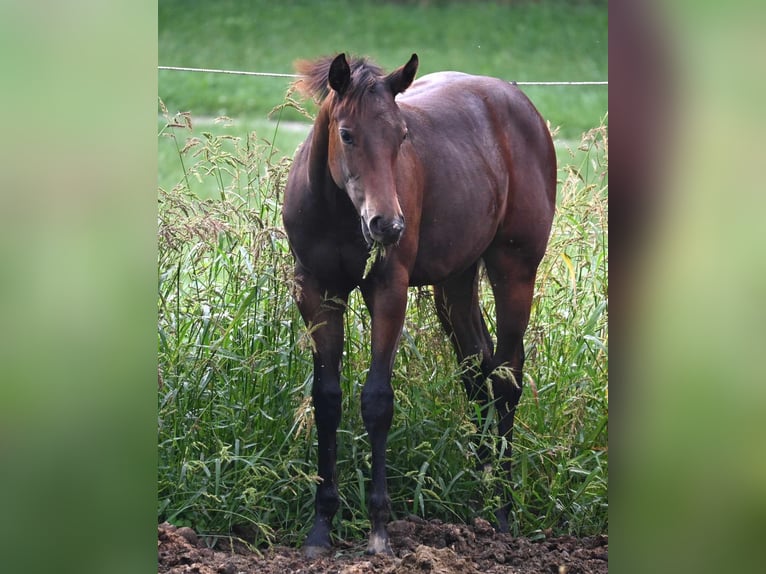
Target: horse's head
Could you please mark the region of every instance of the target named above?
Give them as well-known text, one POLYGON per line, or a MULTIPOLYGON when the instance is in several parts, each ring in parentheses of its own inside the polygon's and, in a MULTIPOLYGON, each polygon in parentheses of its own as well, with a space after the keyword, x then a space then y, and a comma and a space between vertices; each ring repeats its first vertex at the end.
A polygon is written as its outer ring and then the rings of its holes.
POLYGON ((336 185, 347 193, 360 216, 363 234, 368 244, 378 242, 386 245, 398 242, 404 232, 405 222, 397 194, 396 179, 396 165, 401 147, 406 140, 408 131, 400 110, 395 101, 395 96, 407 89, 414 79, 418 65, 417 55, 413 54, 407 64, 387 75, 383 75, 380 69, 364 62, 355 62, 350 66, 344 54, 340 54, 330 64, 326 80, 335 95, 326 102, 329 107, 329 127, 328 160, 330 172, 336 185))

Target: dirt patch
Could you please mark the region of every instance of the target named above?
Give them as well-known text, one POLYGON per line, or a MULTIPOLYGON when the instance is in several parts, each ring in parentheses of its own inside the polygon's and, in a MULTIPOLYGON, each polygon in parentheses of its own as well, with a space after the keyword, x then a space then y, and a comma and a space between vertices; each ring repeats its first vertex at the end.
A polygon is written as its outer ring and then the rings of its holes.
POLYGON ((258 572, 268 574, 371 574, 375 573, 392 574, 479 574, 530 574, 534 573, 569 574, 599 574, 608 572, 608 537, 604 535, 582 538, 565 536, 534 541, 496 532, 486 521, 477 518, 472 525, 458 525, 412 518, 390 522, 388 528, 395 557, 364 555, 365 540, 355 544, 341 541, 336 544, 333 555, 308 561, 303 558, 299 549, 275 546, 262 555, 236 545, 225 550, 208 548, 191 528, 177 528, 167 523, 159 524, 158 531, 159 574, 233 574, 258 572))

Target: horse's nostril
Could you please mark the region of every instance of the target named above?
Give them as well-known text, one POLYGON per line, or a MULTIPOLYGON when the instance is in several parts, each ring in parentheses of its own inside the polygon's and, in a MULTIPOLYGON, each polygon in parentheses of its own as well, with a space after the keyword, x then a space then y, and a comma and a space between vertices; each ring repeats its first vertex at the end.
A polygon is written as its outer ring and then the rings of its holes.
POLYGON ((368 227, 370 234, 374 240, 382 243, 387 244, 398 242, 405 227, 403 219, 400 215, 389 221, 381 216, 374 216, 369 220, 368 227))
POLYGON ((368 226, 371 232, 376 233, 381 233, 381 216, 375 216, 370 219, 368 226))

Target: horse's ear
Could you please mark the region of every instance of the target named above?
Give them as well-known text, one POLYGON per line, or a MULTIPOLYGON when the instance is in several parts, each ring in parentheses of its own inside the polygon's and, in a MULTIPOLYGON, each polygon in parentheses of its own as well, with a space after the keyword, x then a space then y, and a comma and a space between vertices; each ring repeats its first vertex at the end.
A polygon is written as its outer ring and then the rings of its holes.
POLYGON ((333 60, 330 66, 328 76, 328 82, 331 88, 340 96, 342 96, 350 84, 351 76, 350 68, 346 59, 345 53, 341 53, 333 60))
POLYGON ((414 80, 417 70, 419 62, 417 54, 413 53, 409 61, 403 66, 394 71, 386 77, 386 82, 391 91, 394 95, 405 91, 414 80))

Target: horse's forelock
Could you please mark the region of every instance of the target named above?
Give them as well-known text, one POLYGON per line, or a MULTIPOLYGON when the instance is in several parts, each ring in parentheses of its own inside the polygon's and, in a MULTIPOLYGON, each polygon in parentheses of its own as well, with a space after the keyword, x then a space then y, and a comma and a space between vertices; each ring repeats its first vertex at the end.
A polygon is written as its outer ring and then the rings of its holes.
MULTIPOLYGON (((317 98, 321 101, 325 99, 329 93, 328 78, 329 70, 335 56, 329 56, 314 60, 300 60, 295 63, 295 69, 301 77, 294 83, 297 90, 305 96, 317 98)), ((352 81, 348 91, 349 96, 353 97, 363 91, 367 90, 384 72, 380 67, 366 58, 352 57, 349 62, 352 81)))

